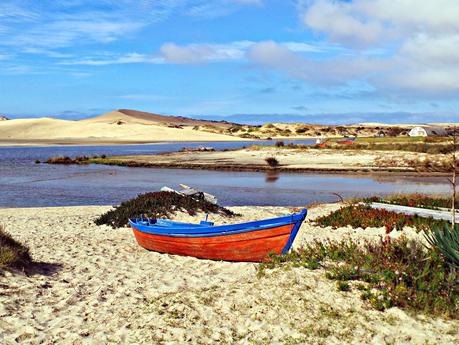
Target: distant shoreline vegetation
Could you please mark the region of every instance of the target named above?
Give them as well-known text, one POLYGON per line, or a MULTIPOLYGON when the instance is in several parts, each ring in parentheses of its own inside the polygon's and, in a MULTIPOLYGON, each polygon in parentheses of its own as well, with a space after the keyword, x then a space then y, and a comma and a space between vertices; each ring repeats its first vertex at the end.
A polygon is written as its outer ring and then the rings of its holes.
MULTIPOLYGON (((232 164, 213 162, 209 161, 209 164, 191 164, 180 160, 160 161, 157 162, 153 161, 137 160, 130 156, 110 156, 103 155, 99 156, 77 156, 73 158, 68 156, 57 156, 51 157, 43 162, 36 160, 36 164, 44 163, 48 164, 65 165, 82 165, 95 164, 136 168, 154 168, 185 169, 219 171, 250 172, 268 172, 274 169, 278 172, 289 173, 317 173, 358 175, 359 174, 369 174, 390 175, 397 174, 405 176, 413 175, 420 176, 445 176, 446 174, 442 172, 417 171, 409 166, 394 166, 384 161, 375 161, 375 165, 371 167, 349 167, 341 168, 337 165, 332 167, 291 167, 282 163, 282 161, 273 156, 268 158, 276 159, 277 163, 274 167, 270 165, 271 159, 262 163, 245 164, 233 163, 232 164)), ((270 148, 271 147, 262 147, 252 146, 244 149, 254 150, 270 148)), ((292 149, 287 144, 286 150, 292 149)), ((225 150, 237 152, 239 150, 225 150)), ((166 153, 156 155, 166 155, 166 153)))
MULTIPOLYGON (((292 143, 286 144, 282 141, 277 141, 274 146, 263 146, 266 147, 275 147, 283 149, 302 149, 306 150, 313 149, 351 150, 391 151, 402 151, 435 154, 444 154, 451 153, 453 149, 452 145, 447 142, 449 138, 445 137, 426 138, 410 137, 398 137, 394 138, 356 138, 356 141, 350 145, 341 145, 334 139, 328 139, 321 145, 315 144, 317 145, 294 144, 292 143)), ((251 147, 256 149, 259 145, 252 145, 251 147)))
MULTIPOLYGON (((87 164, 91 163, 91 160, 100 158, 102 159, 106 158, 106 155, 100 155, 102 156, 94 155, 92 156, 77 156, 74 158, 72 158, 68 156, 54 156, 47 159, 44 163, 49 164, 59 164, 63 165, 80 164, 87 164)), ((42 163, 38 160, 34 162, 38 163, 36 164, 42 163)))

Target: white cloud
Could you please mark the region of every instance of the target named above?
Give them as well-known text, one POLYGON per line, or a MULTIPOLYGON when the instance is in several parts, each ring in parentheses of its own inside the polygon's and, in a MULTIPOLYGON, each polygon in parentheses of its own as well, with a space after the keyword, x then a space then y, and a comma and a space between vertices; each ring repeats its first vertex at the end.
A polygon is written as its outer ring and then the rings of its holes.
POLYGON ((19 0, 2 0, 0 4, 0 45, 12 47, 22 50, 26 47, 31 48, 52 50, 94 43, 109 43, 136 33, 146 27, 169 19, 175 16, 186 15, 197 17, 216 17, 232 13, 245 6, 262 5, 261 0, 141 0, 101 0, 97 2, 90 0, 42 0, 30 3, 19 0))
POLYGON ((3 45, 14 46, 22 50, 24 46, 28 49, 43 49, 48 50, 72 46, 71 45, 91 42, 108 43, 117 39, 121 36, 132 34, 142 28, 145 24, 128 21, 120 21, 108 18, 103 19, 94 14, 87 19, 81 19, 66 18, 36 27, 32 26, 29 30, 25 29, 15 35, 7 35, 0 41, 3 45))
POLYGON ((26 8, 22 6, 14 1, 7 1, 7 0, 0 3, 0 17, 2 21, 9 20, 15 21, 20 20, 33 20, 38 17, 37 13, 26 8))
POLYGON ((33 71, 31 67, 26 65, 12 65, 8 66, 0 68, 0 73, 6 75, 18 75, 29 74, 33 71))
POLYGON ((384 30, 382 24, 375 20, 371 19, 363 19, 354 11, 351 4, 347 3, 324 0, 320 0, 315 2, 308 8, 303 17, 304 23, 309 27, 315 30, 329 34, 332 39, 336 41, 345 41, 371 43, 378 39, 384 30))
POLYGON ((59 64, 64 65, 78 65, 97 66, 101 66, 117 64, 147 63, 160 64, 164 63, 164 58, 158 57, 152 55, 133 53, 123 55, 117 56, 111 56, 103 58, 97 57, 93 57, 74 60, 66 60, 59 63, 59 64))
POLYGON ((442 66, 445 65, 459 65, 459 32, 456 34, 435 36, 424 34, 420 34, 405 41, 400 48, 399 54, 414 60, 428 64, 433 64, 442 66))
POLYGON ((407 63, 405 70, 398 73, 389 74, 384 81, 383 85, 386 85, 427 94, 439 94, 443 93, 447 95, 450 93, 459 91, 459 66, 452 68, 433 68, 422 66, 417 66, 411 69, 407 63))
POLYGON ((195 45, 186 47, 182 47, 177 45, 173 43, 166 43, 161 47, 160 52, 167 62, 183 64, 192 63, 201 63, 207 61, 216 56, 216 50, 210 46, 206 45, 195 45))
POLYGON ((292 77, 320 84, 344 84, 356 78, 362 77, 376 68, 367 58, 345 58, 326 60, 322 60, 312 59, 298 54, 288 48, 288 46, 281 45, 272 41, 261 42, 253 46, 248 53, 248 58, 254 63, 262 67, 276 70, 288 73, 292 77))
MULTIPOLYGON (((236 41, 232 42, 219 44, 211 43, 181 45, 171 42, 166 43, 162 45, 157 53, 151 54, 146 54, 132 53, 121 55, 97 56, 73 60, 64 60, 60 64, 69 65, 86 65, 99 66, 115 64, 147 63, 158 64, 198 64, 213 63, 229 61, 245 61, 247 58, 247 52, 253 47, 258 45, 259 43, 251 41, 236 41)), ((329 48, 322 46, 316 46, 309 44, 298 42, 286 42, 272 43, 284 49, 288 49, 291 52, 306 53, 319 53, 324 51, 329 48)))
POLYGON ((214 0, 210 1, 197 0, 188 2, 190 6, 187 8, 185 13, 190 16, 200 18, 206 18, 211 19, 220 17, 228 15, 238 10, 243 6, 254 6, 252 5, 260 6, 263 4, 262 0, 214 0))
MULTIPOLYGON (((299 55, 286 47, 271 41, 266 41, 252 46, 247 57, 255 64, 263 68, 283 72, 294 78, 304 80, 316 85, 326 85, 330 86, 349 85, 356 82, 365 83, 387 94, 403 92, 419 93, 425 95, 438 95, 442 93, 448 94, 459 90, 459 64, 448 65, 444 63, 438 64, 438 56, 426 55, 432 63, 414 60, 410 57, 399 55, 384 58, 363 54, 359 56, 341 56, 323 60, 319 60, 299 55)), ((413 49, 410 53, 416 53, 413 49)))
POLYGON ((300 16, 305 26, 315 33, 320 34, 326 41, 340 44, 344 50, 336 53, 321 61, 310 59, 293 54, 293 49, 282 52, 286 58, 279 60, 279 49, 271 46, 271 51, 259 49, 262 54, 251 54, 251 60, 266 68, 273 68, 287 73, 291 76, 315 83, 334 82, 344 84, 358 80, 368 83, 385 93, 405 93, 429 95, 448 95, 459 90, 459 0, 439 0, 435 1, 419 0, 358 0, 348 1, 326 0, 299 0, 300 16))
POLYGON ((330 49, 330 47, 322 47, 318 45, 314 45, 306 43, 300 42, 286 42, 281 44, 286 47, 290 50, 296 52, 304 52, 304 53, 308 52, 315 53, 322 52, 325 50, 330 49))
POLYGON ((282 67, 293 70, 297 68, 299 64, 303 64, 301 58, 293 54, 293 52, 287 48, 280 45, 273 41, 265 41, 257 44, 252 47, 248 54, 249 58, 253 61, 267 67, 279 68, 282 67))
POLYGON ((398 37, 403 38, 409 35, 423 32, 441 34, 456 33, 459 29, 459 2, 455 0, 438 0, 434 1, 424 0, 356 0, 347 2, 332 0, 313 0, 307 2, 302 11, 302 17, 305 25, 313 30, 329 35, 331 39, 344 43, 356 43, 369 44, 378 43, 382 40, 391 39, 398 37))
POLYGON ((253 44, 253 42, 245 41, 238 41, 227 44, 193 44, 185 46, 180 46, 174 43, 167 43, 161 46, 160 53, 166 62, 173 63, 183 64, 192 63, 190 64, 198 63, 202 63, 215 61, 236 60, 243 59, 246 49, 253 44))

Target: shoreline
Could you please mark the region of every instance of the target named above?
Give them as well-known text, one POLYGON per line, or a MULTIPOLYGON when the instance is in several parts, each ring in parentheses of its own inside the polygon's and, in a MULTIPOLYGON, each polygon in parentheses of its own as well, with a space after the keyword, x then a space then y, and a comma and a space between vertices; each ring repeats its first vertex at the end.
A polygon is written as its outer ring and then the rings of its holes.
POLYGON ((100 141, 90 141, 86 140, 78 141, 68 141, 66 142, 58 140, 48 140, 32 141, 28 140, 24 142, 16 140, 14 141, 4 141, 0 139, 0 148, 17 147, 54 147, 77 146, 106 146, 129 145, 146 145, 159 144, 182 143, 217 142, 237 142, 241 141, 246 142, 266 141, 264 140, 239 138, 235 140, 213 140, 208 139, 196 140, 174 140, 166 141, 162 140, 154 141, 118 141, 114 140, 100 141))
POLYGON ((279 167, 274 169, 267 166, 261 166, 254 165, 250 166, 240 165, 241 166, 234 165, 230 166, 224 165, 210 165, 206 166, 200 165, 194 165, 178 163, 141 163, 133 161, 128 161, 124 162, 90 162, 87 164, 95 164, 111 166, 117 166, 137 168, 149 168, 182 169, 197 170, 220 171, 249 172, 283 173, 314 173, 329 174, 352 175, 372 175, 401 176, 436 177, 444 177, 450 174, 434 172, 423 172, 409 171, 401 169, 397 170, 391 169, 381 169, 377 170, 367 169, 340 169, 332 168, 328 169, 306 168, 299 168, 279 167))
POLYGON ((349 149, 345 150, 327 149, 302 149, 282 148, 270 146, 252 146, 234 149, 212 151, 166 152, 160 154, 120 156, 110 156, 102 158, 89 158, 82 161, 72 162, 79 164, 98 164, 131 167, 184 169, 218 171, 263 172, 272 174, 281 173, 319 173, 328 174, 414 176, 424 177, 447 176, 447 173, 439 172, 421 172, 410 166, 406 162, 412 159, 440 159, 442 155, 402 151, 385 151, 349 149), (275 159, 275 165, 268 165, 266 159, 275 159))

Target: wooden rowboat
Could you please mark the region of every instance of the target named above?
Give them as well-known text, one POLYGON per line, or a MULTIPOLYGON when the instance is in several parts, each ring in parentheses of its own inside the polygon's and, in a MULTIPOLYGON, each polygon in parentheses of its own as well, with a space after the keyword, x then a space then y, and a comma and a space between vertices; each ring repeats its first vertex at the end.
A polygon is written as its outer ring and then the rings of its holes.
POLYGON ((301 225, 308 212, 304 208, 301 212, 276 218, 237 224, 215 226, 210 222, 203 222, 199 224, 183 223, 166 220, 154 220, 141 218, 137 219, 130 219, 129 223, 133 230, 136 239, 139 245, 149 250, 165 253, 188 256, 206 259, 232 261, 245 261, 258 262, 267 260, 270 254, 280 255, 286 254, 291 247, 301 225))

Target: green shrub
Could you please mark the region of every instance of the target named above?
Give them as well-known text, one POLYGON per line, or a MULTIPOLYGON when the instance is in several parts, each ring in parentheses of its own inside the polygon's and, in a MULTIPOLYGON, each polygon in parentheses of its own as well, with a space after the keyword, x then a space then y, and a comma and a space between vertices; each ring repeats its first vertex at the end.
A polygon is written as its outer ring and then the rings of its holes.
POLYGON ((70 157, 66 156, 55 156, 47 159, 46 163, 49 164, 73 164, 73 161, 70 157))
POLYGON ((308 131, 308 128, 306 127, 299 127, 294 131, 298 134, 302 134, 308 131))
POLYGON ((313 260, 321 267, 325 269, 327 278, 338 281, 336 286, 341 290, 349 288, 343 282, 355 280, 367 283, 358 283, 358 288, 361 292, 361 298, 378 310, 383 310, 393 306, 433 314, 439 314, 457 319, 459 315, 459 271, 445 261, 440 253, 435 248, 428 248, 419 242, 402 238, 390 241, 381 240, 376 242, 368 241, 360 243, 350 240, 319 242, 315 241, 282 257, 271 257, 271 261, 263 263, 258 266, 259 276, 263 274, 264 270, 287 266, 308 267, 304 263, 313 260))
POLYGON ((265 160, 268 165, 272 168, 275 168, 279 166, 279 161, 274 157, 267 157, 265 160))
POLYGON ((439 220, 435 220, 431 218, 423 218, 416 215, 407 215, 381 209, 374 209, 369 206, 368 205, 357 205, 351 205, 343 207, 327 215, 321 217, 315 220, 315 224, 325 227, 330 226, 334 228, 349 226, 354 228, 385 227, 388 233, 394 229, 401 231, 405 226, 409 226, 413 227, 419 231, 428 231, 432 226, 436 225, 447 224, 447 221, 439 220))
POLYGON ((25 268, 32 263, 32 260, 28 248, 15 240, 13 238, 9 233, 4 230, 3 226, 0 225, 0 269, 11 268, 16 268, 21 269, 25 268))
POLYGON ((126 226, 129 218, 135 218, 144 215, 148 217, 157 218, 161 217, 166 218, 178 211, 184 211, 191 215, 195 215, 199 211, 210 213, 218 213, 227 216, 234 216, 235 214, 231 211, 202 199, 198 199, 172 192, 152 192, 150 193, 142 194, 135 198, 124 202, 97 218, 94 222, 98 225, 106 224, 114 228, 126 226))
MULTIPOLYGON (((88 164, 89 162, 90 157, 86 156, 76 156, 73 160, 71 157, 67 156, 55 156, 47 159, 46 163, 49 164, 60 164, 64 165, 77 164, 88 164)), ((93 159, 98 158, 98 156, 94 156, 93 159)))
POLYGON ((351 290, 350 284, 348 282, 342 281, 338 281, 337 284, 337 289, 340 291, 347 292, 351 290))

